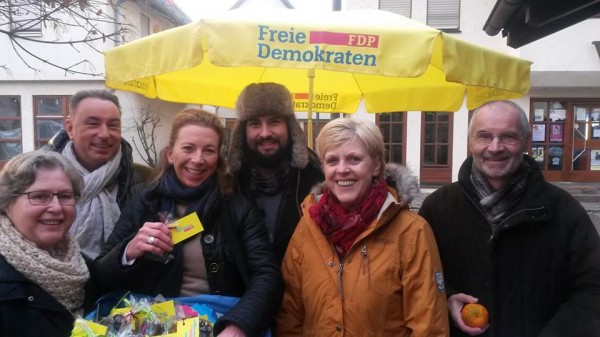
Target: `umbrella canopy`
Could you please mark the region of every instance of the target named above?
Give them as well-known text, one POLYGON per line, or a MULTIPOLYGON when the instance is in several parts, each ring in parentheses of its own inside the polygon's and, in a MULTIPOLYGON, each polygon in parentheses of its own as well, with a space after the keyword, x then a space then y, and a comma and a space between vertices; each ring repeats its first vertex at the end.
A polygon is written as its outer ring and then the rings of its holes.
POLYGON ((286 9, 254 11, 239 9, 226 12, 134 41, 105 52, 106 86, 172 102, 204 104, 233 108, 240 91, 251 82, 275 82, 284 84, 292 94, 297 111, 319 112, 354 113, 362 98, 369 113, 415 110, 436 111, 458 111, 467 95, 467 108, 472 109, 490 100, 520 97, 529 90, 530 62, 475 45, 405 17, 380 10, 366 9, 335 12, 312 12, 286 9))

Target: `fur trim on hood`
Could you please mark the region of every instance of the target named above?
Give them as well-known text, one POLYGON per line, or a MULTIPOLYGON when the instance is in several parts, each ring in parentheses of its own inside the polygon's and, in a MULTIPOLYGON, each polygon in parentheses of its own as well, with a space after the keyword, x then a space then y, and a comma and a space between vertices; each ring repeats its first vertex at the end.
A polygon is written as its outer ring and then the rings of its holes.
POLYGON ((305 168, 309 161, 309 156, 306 136, 295 117, 293 103, 290 93, 286 87, 280 84, 274 83, 254 83, 247 86, 240 94, 236 103, 236 112, 238 116, 238 120, 232 132, 230 142, 228 154, 228 162, 231 175, 238 175, 246 158, 245 149, 247 148, 245 145, 246 138, 245 131, 246 122, 251 119, 266 116, 279 116, 285 118, 288 129, 289 141, 292 141, 292 166, 301 169, 305 168))
MULTIPOLYGON (((419 192, 420 191, 417 177, 413 173, 410 169, 400 164, 394 163, 389 163, 385 165, 383 176, 386 181, 387 185, 395 189, 398 195, 399 200, 397 201, 401 204, 409 205, 419 192)), ((326 186, 326 182, 321 182, 313 187, 311 192, 316 195, 322 194, 323 190, 326 186)))

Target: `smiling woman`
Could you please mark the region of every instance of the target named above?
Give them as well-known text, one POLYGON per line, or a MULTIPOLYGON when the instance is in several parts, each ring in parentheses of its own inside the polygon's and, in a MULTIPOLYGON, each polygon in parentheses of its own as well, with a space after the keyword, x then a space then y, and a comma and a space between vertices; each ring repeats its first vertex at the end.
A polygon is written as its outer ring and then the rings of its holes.
POLYGON ((359 336, 365 335, 415 337, 448 336, 448 321, 442 268, 433 234, 426 221, 409 210, 408 205, 418 190, 416 179, 405 167, 384 165, 383 156, 383 138, 378 126, 371 122, 339 118, 326 123, 317 139, 317 149, 325 177, 325 183, 315 187, 302 203, 303 215, 291 239, 281 268, 286 284, 284 298, 277 319, 277 336, 309 335, 314 336, 334 336, 343 330, 345 335, 359 336))
POLYGON ((10 160, 0 173, 0 276, 0 336, 69 336, 74 322, 74 314, 83 314, 84 287, 90 276, 76 240, 68 234, 75 217, 75 205, 83 184, 82 179, 70 164, 58 153, 40 150, 18 155, 10 160))
POLYGON ((283 291, 281 276, 270 246, 262 221, 249 199, 233 194, 233 186, 227 174, 223 155, 224 129, 222 122, 217 116, 201 109, 185 108, 174 117, 167 147, 162 151, 155 179, 129 206, 121 215, 101 254, 93 263, 92 278, 105 292, 123 289, 154 296, 160 294, 169 297, 194 296, 207 293, 241 297, 241 301, 215 323, 215 336, 258 336, 272 321, 283 291), (203 230, 179 243, 168 222, 189 216, 200 218, 203 230))

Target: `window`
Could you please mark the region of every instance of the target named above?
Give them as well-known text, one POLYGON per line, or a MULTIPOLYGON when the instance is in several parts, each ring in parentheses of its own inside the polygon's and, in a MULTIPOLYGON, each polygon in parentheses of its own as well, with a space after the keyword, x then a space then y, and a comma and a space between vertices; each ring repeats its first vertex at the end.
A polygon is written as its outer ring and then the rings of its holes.
POLYGON ((141 19, 140 22, 140 37, 144 37, 149 35, 150 33, 150 18, 143 14, 140 14, 141 19))
POLYGON ((383 136, 385 152, 384 154, 386 162, 405 163, 404 142, 405 144, 405 112, 394 112, 390 113, 386 113, 378 114, 378 124, 383 136))
POLYGON ((451 114, 447 112, 424 112, 423 115, 423 160, 423 166, 449 166, 449 155, 451 134, 450 130, 451 114))
POLYGON ((411 17, 411 8, 412 0, 379 0, 379 9, 389 11, 393 13, 402 15, 406 17, 411 17))
POLYGON ((20 97, 16 96, 0 96, 0 164, 7 161, 16 155, 22 153, 21 113, 20 97))
POLYGON ((42 23, 40 19, 42 16, 42 1, 18 0, 9 0, 11 30, 16 32, 21 35, 34 36, 42 36, 42 23))
POLYGON ((460 0, 428 0, 427 7, 427 25, 444 31, 457 32, 460 30, 460 0))
POLYGON ((34 96, 34 114, 35 148, 38 149, 45 145, 53 136, 63 128, 65 119, 68 115, 68 110, 69 96, 34 96))

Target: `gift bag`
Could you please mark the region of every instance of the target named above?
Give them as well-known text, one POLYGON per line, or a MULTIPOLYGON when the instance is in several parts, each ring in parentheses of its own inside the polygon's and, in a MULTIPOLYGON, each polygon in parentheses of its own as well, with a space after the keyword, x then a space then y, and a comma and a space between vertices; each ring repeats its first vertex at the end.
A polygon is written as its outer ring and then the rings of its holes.
MULTIPOLYGON (((83 319, 94 322, 98 322, 102 318, 109 316, 113 309, 127 307, 127 299, 133 298, 140 299, 145 298, 150 300, 154 300, 154 297, 121 290, 104 295, 96 302, 94 310, 86 315, 83 319)), ((227 296, 203 294, 198 296, 188 297, 168 298, 165 300, 172 300, 178 304, 193 306, 197 304, 209 307, 213 312, 216 319, 225 314, 239 302, 240 298, 227 296)), ((272 335, 269 329, 264 333, 263 337, 271 337, 272 335)))

